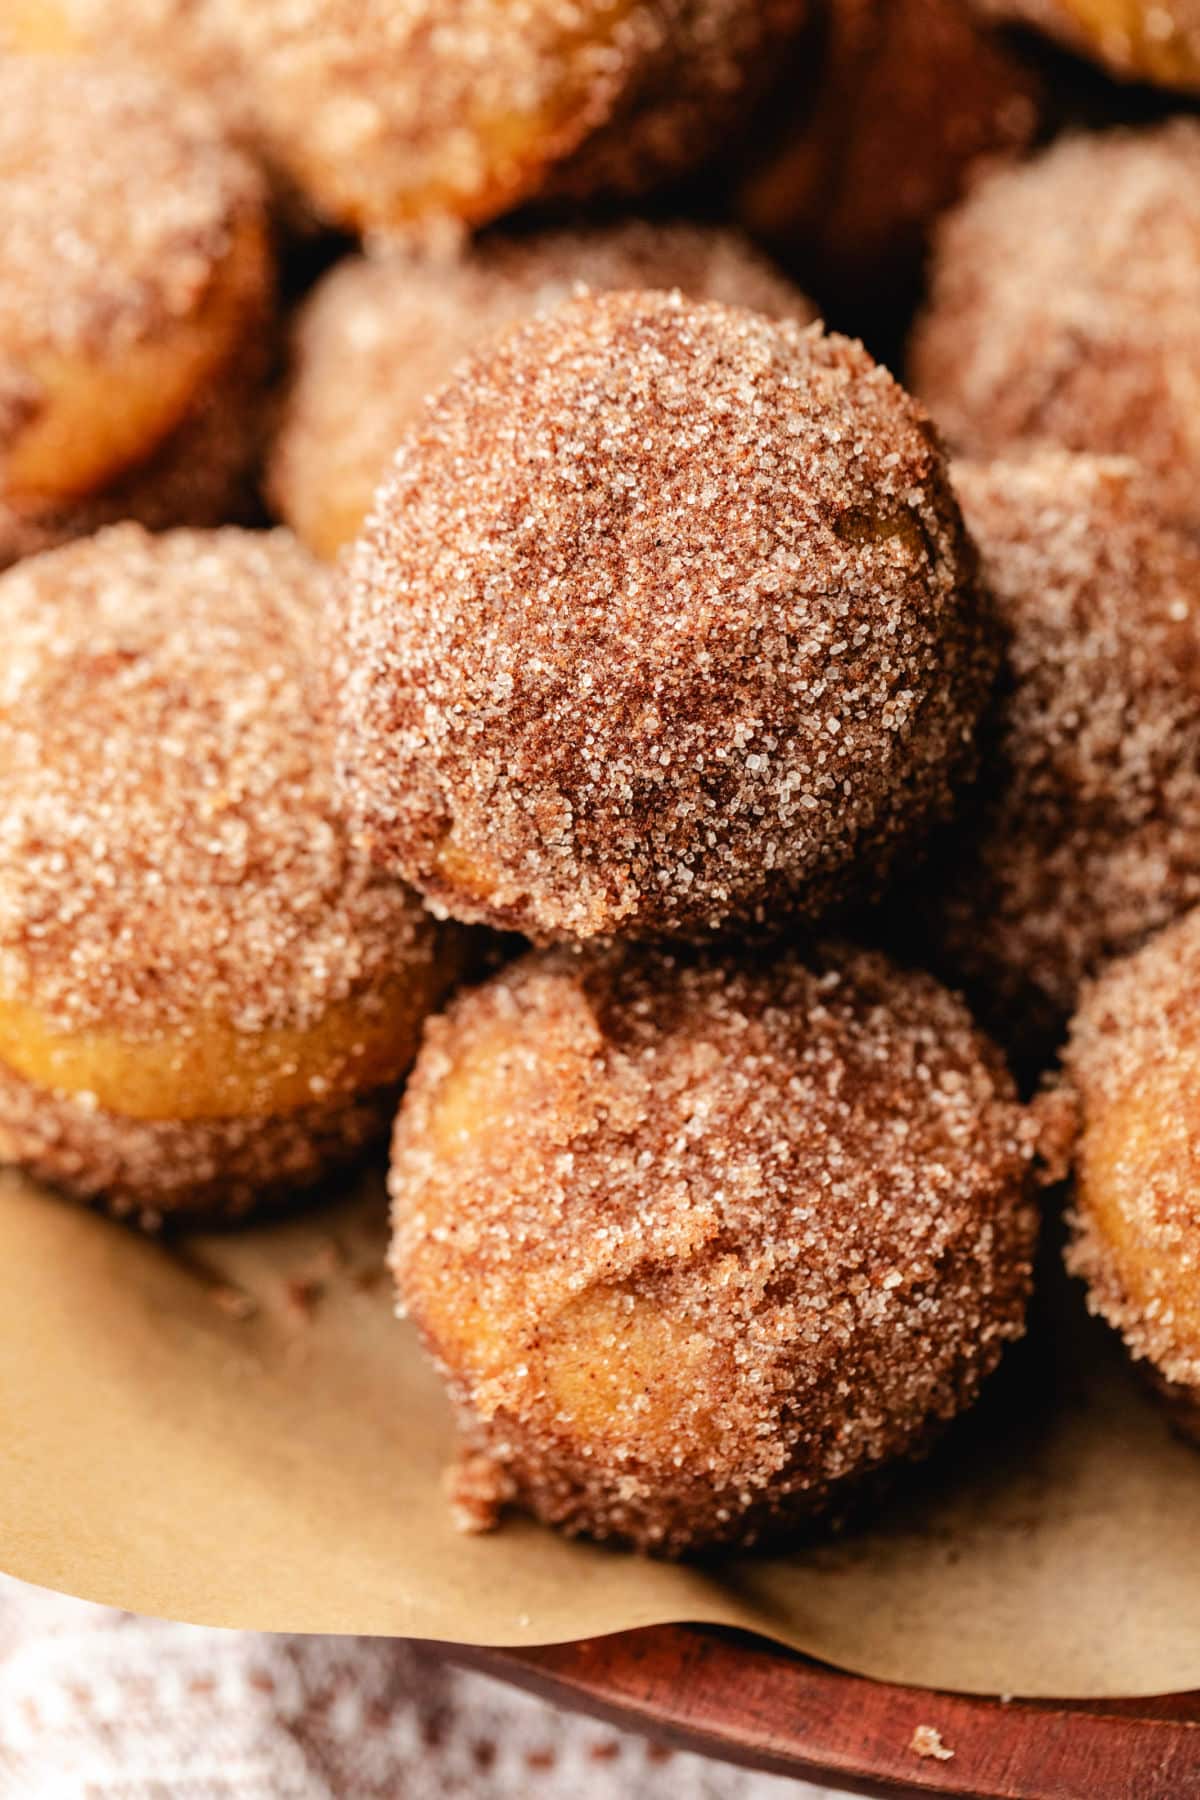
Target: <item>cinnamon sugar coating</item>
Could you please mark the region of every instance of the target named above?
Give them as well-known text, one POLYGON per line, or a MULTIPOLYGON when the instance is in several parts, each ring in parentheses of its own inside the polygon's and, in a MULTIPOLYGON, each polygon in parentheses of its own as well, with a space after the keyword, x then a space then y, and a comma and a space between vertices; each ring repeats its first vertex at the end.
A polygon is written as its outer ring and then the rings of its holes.
POLYGON ((980 160, 1010 156, 1028 147, 1037 129, 1044 94, 1030 61, 974 16, 963 0, 828 0, 811 100, 794 105, 784 127, 760 145, 738 190, 737 215, 750 231, 816 284, 820 294, 867 313, 915 282, 930 225, 959 197, 980 160))
POLYGON ((973 757, 972 731, 992 670, 990 632, 974 586, 974 563, 927 419, 856 343, 736 309, 643 292, 580 298, 512 333, 463 368, 403 443, 340 583, 340 769, 344 794, 377 857, 454 916, 519 929, 538 939, 776 927, 790 914, 811 918, 848 895, 874 892, 950 804, 953 782, 973 757))
POLYGON ((997 1052, 976 1032, 960 1002, 931 979, 846 947, 826 947, 809 967, 790 951, 774 962, 613 945, 532 953, 431 1022, 396 1125, 390 1178, 397 1287, 448 1382, 470 1450, 499 1466, 495 1489, 560 1527, 671 1555, 776 1536, 839 1500, 870 1471, 924 1451, 937 1428, 971 1402, 1008 1341, 1021 1335, 1037 1224, 1030 1186, 1036 1135, 997 1052))
POLYGON ((480 223, 546 193, 581 198, 630 195, 678 175, 726 143, 806 24, 810 0, 253 0, 20 0, 0 28, 16 45, 61 52, 110 49, 112 41, 215 103, 228 129, 262 156, 288 200, 302 195, 316 214, 356 230, 423 229, 450 220, 480 223))
POLYGON ((263 190, 251 164, 227 146, 204 109, 136 69, 84 59, 66 64, 39 57, 4 56, 0 61, 0 148, 6 278, 0 293, 0 344, 7 392, 16 377, 8 366, 29 349, 117 348, 192 308, 217 262, 229 251, 237 216, 259 214, 263 190))
POLYGON ((6 274, 0 293, 0 558, 7 561, 130 510, 153 519, 179 506, 183 518, 211 516, 217 502, 236 492, 255 449, 250 400, 261 395, 271 303, 271 271, 262 183, 252 165, 223 141, 206 108, 132 68, 40 57, 0 57, 0 241, 6 274))
POLYGON ((911 382, 957 451, 979 458, 1048 446, 1133 456, 1153 472, 1162 508, 1194 522, 1200 515, 1200 413, 1196 405, 1200 367, 1200 121, 1180 118, 1154 128, 1067 137, 1022 167, 998 173, 978 185, 936 233, 929 301, 911 346, 911 382))
POLYGON ((208 1203, 223 1146, 239 1207, 252 1174, 270 1188, 361 1137, 383 1115, 374 1088, 393 1086, 413 1053, 420 1021, 454 976, 458 951, 410 892, 367 869, 333 801, 330 722, 324 707, 326 573, 285 533, 175 531, 156 537, 128 524, 16 565, 0 582, 8 644, 0 682, 0 1052, 6 1074, 0 1126, 24 1160, 78 1193, 93 1194, 115 1180, 114 1198, 159 1210, 208 1203))
POLYGON ((547 173, 609 119, 647 61, 662 53, 663 27, 658 0, 403 0, 260 0, 250 8, 238 0, 206 0, 206 9, 244 75, 257 138, 268 158, 326 219, 356 230, 410 229, 443 217, 481 223, 537 192, 547 173))
POLYGON ((358 532, 395 447, 418 414, 423 399, 443 384, 468 353, 506 327, 568 299, 580 284, 597 291, 625 288, 678 288, 693 298, 718 300, 806 323, 816 316, 808 300, 737 233, 694 225, 628 221, 614 227, 488 238, 453 260, 392 253, 343 260, 317 286, 301 313, 294 340, 292 377, 270 463, 268 485, 279 513, 314 551, 329 557, 358 532))
POLYGON ((156 537, 125 525, 16 566, 0 582, 6 641, 0 697, 0 995, 31 1004, 63 1030, 118 1026, 139 1033, 178 1028, 205 1011, 246 1032, 313 1024, 333 1004, 428 953, 434 929, 410 894, 364 867, 332 800, 327 727, 322 715, 325 572, 286 532, 171 532, 156 537))
POLYGON ((928 886, 933 938, 957 979, 966 981, 984 1012, 1010 1040, 1043 1047, 1059 1035, 1085 977, 1200 901, 1200 537, 1163 520, 1158 483, 1129 461, 1046 452, 1023 463, 958 464, 952 472, 1007 639, 1005 664, 976 796, 966 801, 944 863, 928 886))
POLYGON ((165 1224, 232 1224, 291 1200, 360 1155, 385 1135, 395 1107, 395 1087, 320 1102, 277 1115, 177 1120, 132 1120, 90 1103, 89 1096, 64 1093, 29 1083, 0 1063, 0 1158, 66 1195, 151 1231, 165 1224))
MULTIPOLYGON (((633 193, 681 173, 718 147, 745 114, 807 18, 808 0, 261 0, 199 0, 166 25, 163 11, 180 13, 178 0, 154 0, 155 30, 136 17, 131 30, 141 52, 209 82, 215 66, 219 98, 236 128, 250 136, 269 163, 327 219, 358 230, 406 229, 448 218, 477 224, 550 191, 581 197, 633 193)), ((53 0, 87 42, 103 31, 95 0, 53 0)))
POLYGON ((1089 1307, 1119 1331, 1134 1358, 1144 1360, 1192 1431, 1200 1420, 1200 912, 1193 911, 1129 958, 1113 964, 1088 989, 1073 1024, 1065 1065, 1079 1097, 1082 1124, 1067 1267, 1087 1283, 1089 1307))

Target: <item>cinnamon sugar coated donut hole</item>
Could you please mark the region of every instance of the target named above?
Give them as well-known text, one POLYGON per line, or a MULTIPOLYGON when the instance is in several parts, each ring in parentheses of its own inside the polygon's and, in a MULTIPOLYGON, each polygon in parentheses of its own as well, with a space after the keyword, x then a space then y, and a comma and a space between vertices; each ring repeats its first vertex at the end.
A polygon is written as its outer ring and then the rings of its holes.
POLYGON ((1046 1045, 1060 1035, 1085 977, 1200 902, 1200 538, 1162 518, 1158 482, 1127 460, 1045 452, 1022 463, 956 464, 952 475, 1006 634, 1005 666, 994 716, 987 728, 980 782, 929 885, 932 937, 948 967, 1008 1042, 1046 1045))
POLYGON ((150 1218, 171 1213, 237 1215, 265 1197, 312 1181, 381 1130, 425 1016, 456 973, 459 946, 402 887, 370 874, 333 805, 328 721, 322 710, 326 575, 287 534, 178 531, 154 538, 131 524, 21 563, 0 581, 7 650, 0 674, 0 1156, 77 1195, 150 1218))
POLYGON ((1200 912, 1193 911, 1131 957, 1114 964, 1088 989, 1072 1029, 1066 1065, 1078 1099, 1081 1123, 1068 1268, 1086 1282, 1089 1307, 1119 1331, 1133 1356, 1143 1362, 1173 1404, 1178 1422, 1200 1439, 1200 912))
POLYGON ((404 0, 258 0, 219 0, 251 78, 259 129, 276 158, 324 216, 358 229, 399 228, 446 216, 480 224, 554 187, 580 198, 602 192, 633 193, 683 171, 720 142, 807 14, 806 0, 404 0))
POLYGON ((1037 1223, 1030 1195, 1035 1137, 999 1055, 976 1031, 960 1002, 931 979, 864 952, 829 947, 810 968, 789 951, 773 963, 619 946, 531 953, 431 1023, 397 1121, 392 1155, 393 1263, 400 1295, 448 1382, 468 1447, 464 1504, 487 1489, 560 1527, 671 1555, 774 1537, 840 1500, 868 1472, 925 1450, 937 1428, 969 1404, 1023 1323, 1037 1223))
POLYGON ((1161 508, 1194 522, 1200 518, 1200 332, 1200 120, 1178 118, 1151 129, 1067 137, 1024 166, 998 173, 978 186, 937 232, 927 307, 913 339, 910 363, 911 383, 956 449, 977 458, 1050 446, 1134 456, 1154 474, 1161 508))
POLYGON ((1098 61, 1115 74, 1171 88, 1200 92, 1200 0, 972 0, 979 9, 1002 21, 1028 25, 1098 61))
POLYGON ((233 511, 256 447, 256 413, 261 407, 272 277, 262 186, 252 166, 222 141, 205 109, 134 70, 38 57, 0 56, 0 236, 6 274, 0 293, 0 563, 9 561, 128 513, 152 525, 212 522, 233 511))
POLYGON ((580 283, 594 290, 677 287, 690 296, 744 305, 772 316, 808 322, 816 315, 808 300, 743 239, 733 232, 692 225, 629 221, 618 226, 486 239, 454 260, 395 253, 345 259, 320 282, 301 313, 295 334, 292 376, 270 462, 268 484, 277 511, 316 553, 330 558, 358 533, 393 452, 419 411, 424 398, 443 384, 468 353, 509 326, 568 298, 580 283))
POLYGON ((1043 106, 1042 85, 1029 60, 977 19, 963 0, 829 0, 825 10, 825 34, 807 103, 802 96, 782 129, 766 139, 739 185, 736 211, 748 230, 806 276, 819 280, 821 298, 832 296, 861 315, 897 304, 897 293, 915 284, 929 226, 960 194, 980 159, 1013 155, 1032 142, 1043 106))
POLYGON ((973 760, 972 731, 992 673, 991 634, 974 585, 974 564, 936 439, 923 414, 856 343, 737 309, 652 292, 582 297, 512 333, 460 371, 401 447, 340 583, 339 760, 344 796, 376 857, 453 916, 523 931, 537 939, 777 928, 791 915, 809 919, 846 897, 873 893, 951 804, 954 781, 973 760))
POLYGON ((225 117, 321 217, 356 231, 424 227, 443 219, 478 224, 550 191, 575 197, 634 193, 675 176, 725 144, 798 36, 808 16, 808 0, 253 0, 151 0, 49 0, 50 19, 16 24, 17 39, 40 49, 104 48, 118 29, 136 53, 215 95, 225 117))

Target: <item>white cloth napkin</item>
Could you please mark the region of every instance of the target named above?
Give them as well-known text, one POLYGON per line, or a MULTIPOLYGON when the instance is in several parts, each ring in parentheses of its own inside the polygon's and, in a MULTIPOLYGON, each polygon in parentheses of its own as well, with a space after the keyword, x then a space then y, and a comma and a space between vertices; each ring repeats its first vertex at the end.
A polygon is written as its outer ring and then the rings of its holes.
POLYGON ((836 1800, 831 1792, 655 1748, 639 1737, 563 1711, 483 1676, 454 1670, 436 1656, 399 1641, 277 1636, 204 1629, 141 1618, 35 1589, 0 1575, 0 1797, 4 1800, 443 1800, 798 1800, 836 1800))

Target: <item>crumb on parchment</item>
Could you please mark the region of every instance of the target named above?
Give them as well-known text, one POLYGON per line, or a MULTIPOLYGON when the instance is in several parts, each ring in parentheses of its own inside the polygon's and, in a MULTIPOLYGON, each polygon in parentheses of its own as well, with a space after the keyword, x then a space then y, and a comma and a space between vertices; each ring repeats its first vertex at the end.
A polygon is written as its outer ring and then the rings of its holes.
POLYGON ((464 1534, 475 1535, 491 1531, 498 1526, 503 1506, 514 1496, 515 1484, 503 1467, 485 1454, 464 1449, 446 1472, 445 1483, 453 1523, 456 1530, 464 1534))

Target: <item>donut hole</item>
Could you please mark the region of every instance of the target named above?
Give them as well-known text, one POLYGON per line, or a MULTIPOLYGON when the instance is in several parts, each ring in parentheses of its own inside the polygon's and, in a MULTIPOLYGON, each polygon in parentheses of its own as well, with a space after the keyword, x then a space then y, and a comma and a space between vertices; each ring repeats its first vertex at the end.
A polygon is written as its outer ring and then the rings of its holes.
POLYGON ((677 1554, 705 1543, 754 1541, 761 1531, 819 1511, 842 1484, 922 1447, 938 1424, 965 1404, 1020 1326, 1036 1215, 1026 1201, 1026 1156, 1013 1135, 1020 1116, 1007 1079, 953 996, 862 955, 816 970, 791 957, 759 962, 609 946, 597 951, 535 951, 460 998, 429 1029, 396 1122, 390 1178, 394 1233, 391 1260, 401 1297, 444 1373, 471 1451, 492 1456, 521 1504, 553 1523, 677 1554))
POLYGON ((450 378, 464 357, 508 327, 568 298, 581 283, 594 291, 654 287, 735 303, 772 316, 810 323, 815 315, 808 300, 740 235, 725 228, 628 218, 612 225, 488 237, 450 260, 391 247, 341 261, 316 287, 301 309, 293 337, 292 370, 267 471, 267 488, 276 511, 316 553, 329 561, 358 534, 396 450, 431 394, 450 378))
POLYGON ((414 884, 453 916, 548 940, 623 936, 699 938, 807 919, 874 896, 935 818, 945 817, 977 751, 974 727, 991 685, 995 654, 960 519, 927 420, 854 342, 736 308, 648 289, 580 295, 484 348, 432 402, 419 429, 402 442, 363 534, 341 572, 337 626, 346 670, 338 698, 341 791, 380 866, 414 884))
MULTIPOLYGON (((354 230, 384 229, 451 217, 473 225, 497 216, 539 188, 545 172, 608 118, 629 79, 630 35, 643 37, 642 0, 586 0, 568 9, 552 3, 529 8, 522 31, 515 33, 505 0, 458 0, 437 23, 418 17, 405 28, 363 17, 348 38, 332 3, 313 10, 329 14, 323 39, 282 44, 264 18, 266 65, 254 93, 267 139, 280 164, 326 216, 354 230)), ((256 26, 248 24, 252 50, 256 26)))

